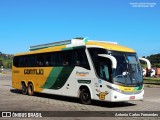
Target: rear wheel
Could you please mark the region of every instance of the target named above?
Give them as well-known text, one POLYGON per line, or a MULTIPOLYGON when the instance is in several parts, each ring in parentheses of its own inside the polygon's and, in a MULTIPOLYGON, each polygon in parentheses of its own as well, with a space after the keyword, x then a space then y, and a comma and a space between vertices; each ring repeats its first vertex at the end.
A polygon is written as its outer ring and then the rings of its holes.
POLYGON ((21 87, 22 93, 23 95, 27 95, 28 89, 27 91, 27 87, 24 82, 23 84, 22 82, 21 87))
POLYGON ((80 95, 80 99, 82 103, 87 105, 90 104, 91 104, 91 100, 90 93, 88 89, 82 89, 80 95))
POLYGON ((34 94, 34 87, 32 83, 29 83, 28 86, 28 95, 33 96, 34 94))

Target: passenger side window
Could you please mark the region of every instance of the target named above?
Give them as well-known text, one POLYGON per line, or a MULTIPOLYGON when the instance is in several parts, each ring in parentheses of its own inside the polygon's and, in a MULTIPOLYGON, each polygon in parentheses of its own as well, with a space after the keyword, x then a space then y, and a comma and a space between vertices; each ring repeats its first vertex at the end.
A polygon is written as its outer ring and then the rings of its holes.
POLYGON ((51 66, 51 54, 50 53, 46 53, 45 56, 45 66, 47 67, 51 66))
POLYGON ((51 53, 51 59, 50 63, 51 61, 51 66, 55 66, 58 65, 58 54, 56 53, 51 53))
POLYGON ((104 79, 107 80, 109 80, 109 70, 108 65, 102 62, 99 63, 100 67, 99 65, 100 69, 99 68, 100 72, 99 76, 104 79))
POLYGON ((63 59, 63 66, 71 66, 72 64, 72 51, 68 50, 67 51, 63 51, 62 53, 63 59))
POLYGON ((90 70, 90 68, 87 57, 85 51, 85 49, 75 49, 73 50, 60 51, 56 52, 44 53, 30 55, 26 55, 14 57, 14 59, 13 63, 15 66, 22 67, 44 67, 61 66, 79 66, 90 70))
POLYGON ((98 76, 103 79, 107 81, 110 81, 111 75, 111 70, 112 72, 111 67, 111 61, 110 60, 106 58, 98 57, 98 59, 95 65, 95 68, 98 76))
POLYGON ((37 66, 42 67, 40 66, 45 66, 45 62, 43 54, 38 54, 37 57, 37 66))
POLYGON ((73 64, 74 66, 78 66, 83 67, 90 70, 89 62, 88 61, 85 51, 85 49, 77 49, 73 51, 73 64))

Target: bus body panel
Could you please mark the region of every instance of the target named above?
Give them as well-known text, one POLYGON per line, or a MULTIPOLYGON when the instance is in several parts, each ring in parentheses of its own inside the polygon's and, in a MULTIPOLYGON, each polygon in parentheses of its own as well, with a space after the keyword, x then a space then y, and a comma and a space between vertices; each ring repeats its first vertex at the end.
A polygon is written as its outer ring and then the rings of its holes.
POLYGON ((43 90, 42 85, 44 85, 46 80, 47 79, 52 68, 52 67, 45 68, 39 67, 35 67, 37 68, 33 67, 21 68, 12 67, 13 70, 12 75, 12 85, 14 88, 21 89, 21 82, 24 81, 27 86, 29 82, 33 82, 32 83, 34 86, 34 91, 37 92, 41 92, 43 90))
MULTIPOLYGON (((58 94, 66 96, 79 97, 79 89, 83 84, 83 86, 87 86, 88 88, 92 90, 93 88, 91 84, 95 83, 93 82, 93 78, 90 76, 92 75, 90 70, 85 69, 80 67, 75 67, 72 72, 72 74, 71 72, 68 79, 67 79, 65 84, 61 88, 56 90, 57 89, 45 89, 41 92, 45 93, 54 94, 58 94)), ((62 74, 64 74, 63 72, 62 74)))

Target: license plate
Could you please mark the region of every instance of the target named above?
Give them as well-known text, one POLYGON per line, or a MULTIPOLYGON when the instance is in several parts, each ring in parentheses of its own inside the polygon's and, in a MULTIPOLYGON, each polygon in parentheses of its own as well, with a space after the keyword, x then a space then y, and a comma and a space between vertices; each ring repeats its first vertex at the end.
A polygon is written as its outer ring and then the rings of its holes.
POLYGON ((135 96, 130 96, 130 100, 134 100, 135 98, 135 96))

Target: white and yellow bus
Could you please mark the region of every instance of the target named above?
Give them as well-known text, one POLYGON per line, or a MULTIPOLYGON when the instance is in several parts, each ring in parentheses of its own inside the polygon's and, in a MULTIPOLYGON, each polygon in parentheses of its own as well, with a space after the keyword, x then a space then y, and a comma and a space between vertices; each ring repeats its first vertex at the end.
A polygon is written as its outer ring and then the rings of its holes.
POLYGON ((14 55, 12 71, 12 84, 13 88, 20 89, 24 95, 25 94, 34 95, 34 92, 44 93, 58 95, 67 96, 80 98, 81 102, 84 104, 90 104, 92 100, 109 101, 114 102, 136 100, 142 100, 144 94, 142 72, 141 66, 138 58, 136 52, 132 49, 119 45, 115 42, 97 41, 90 40, 86 39, 83 40, 75 39, 70 40, 52 43, 34 46, 31 46, 29 52, 17 54, 14 55))

